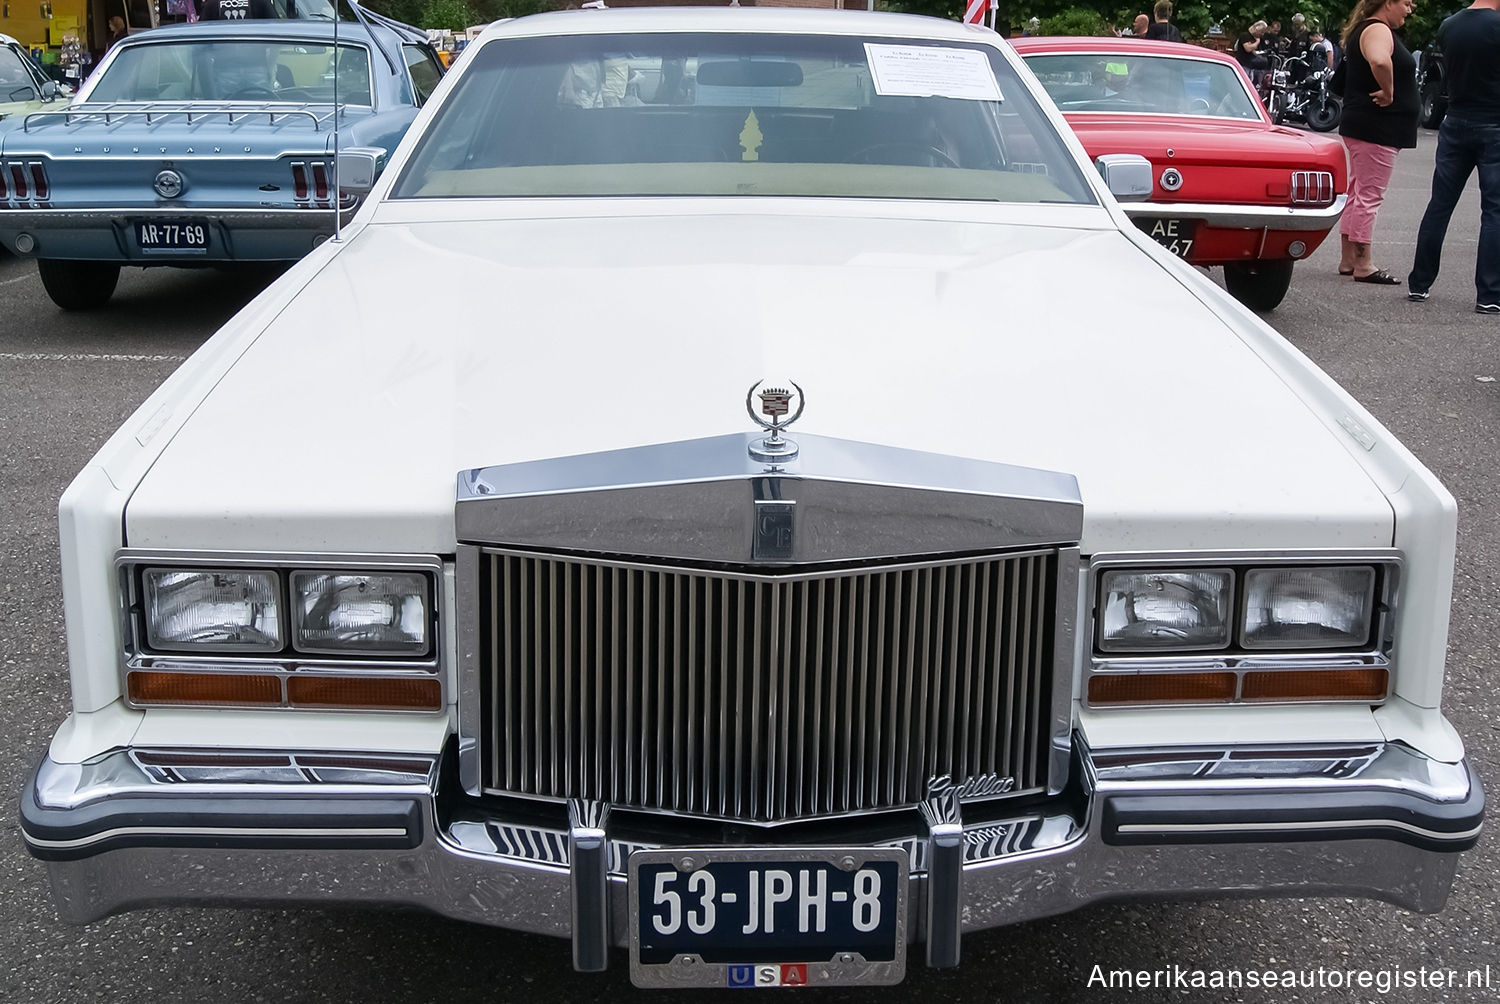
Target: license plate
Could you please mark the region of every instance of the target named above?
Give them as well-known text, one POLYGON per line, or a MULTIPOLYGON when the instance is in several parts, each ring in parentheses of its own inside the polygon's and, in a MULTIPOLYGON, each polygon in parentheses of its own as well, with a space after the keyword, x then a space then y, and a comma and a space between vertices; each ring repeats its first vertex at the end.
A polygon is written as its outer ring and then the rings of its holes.
POLYGON ((1179 257, 1188 258, 1195 240, 1197 222, 1192 220, 1156 218, 1137 220, 1137 226, 1157 242, 1179 257))
POLYGON ((752 849, 711 848, 637 851, 630 856, 631 976, 637 987, 707 986, 733 989, 899 983, 905 974, 908 853, 898 848, 841 848, 752 849))
POLYGON ((135 224, 137 244, 142 251, 207 252, 209 245, 209 231, 206 221, 182 220, 178 221, 140 221, 135 224))

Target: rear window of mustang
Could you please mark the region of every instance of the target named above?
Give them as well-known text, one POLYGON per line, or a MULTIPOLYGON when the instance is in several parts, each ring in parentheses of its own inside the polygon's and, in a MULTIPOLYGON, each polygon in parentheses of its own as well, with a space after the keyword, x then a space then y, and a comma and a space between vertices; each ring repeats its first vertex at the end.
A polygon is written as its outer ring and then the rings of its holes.
POLYGON ((1256 100, 1248 93, 1235 67, 1209 60, 1121 53, 1094 54, 1038 55, 1025 57, 1028 65, 1062 112, 1109 112, 1192 115, 1248 120, 1261 119, 1256 100))
MULTIPOLYGON (((335 65, 332 45, 256 40, 203 40, 135 46, 123 49, 109 65, 88 97, 90 103, 164 101, 332 102, 334 93, 335 65)), ((341 45, 337 66, 340 104, 370 105, 372 98, 368 52, 364 47, 341 45)))
POLYGON ((988 46, 933 41, 832 36, 685 33, 528 38, 489 42, 471 56, 472 63, 423 136, 393 192, 394 198, 709 195, 832 196, 1091 203, 1093 196, 1056 132, 998 53, 988 46))

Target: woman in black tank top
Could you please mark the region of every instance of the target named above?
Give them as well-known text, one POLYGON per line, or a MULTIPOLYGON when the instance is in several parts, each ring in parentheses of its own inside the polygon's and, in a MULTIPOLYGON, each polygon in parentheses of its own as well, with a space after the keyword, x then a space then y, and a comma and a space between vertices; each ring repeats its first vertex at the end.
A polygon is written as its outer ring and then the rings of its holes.
POLYGON ((1392 286, 1401 280, 1372 264, 1370 250, 1374 225, 1399 149, 1415 147, 1420 103, 1415 78, 1415 60, 1395 33, 1411 12, 1413 0, 1360 0, 1344 30, 1347 69, 1340 131, 1349 154, 1350 170, 1348 199, 1341 221, 1341 274, 1353 275, 1356 281, 1392 286))

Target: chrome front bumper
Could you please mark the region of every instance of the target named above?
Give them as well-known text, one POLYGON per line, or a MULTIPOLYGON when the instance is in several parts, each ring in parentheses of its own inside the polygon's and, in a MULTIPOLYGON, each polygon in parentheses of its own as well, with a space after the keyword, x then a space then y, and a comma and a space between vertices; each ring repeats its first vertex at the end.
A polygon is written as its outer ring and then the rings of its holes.
POLYGON ((912 857, 907 929, 912 940, 926 942, 929 965, 957 964, 960 933, 1055 915, 1097 901, 1130 897, 1368 896, 1427 913, 1445 905, 1459 853, 1475 844, 1483 821, 1483 791, 1466 763, 1443 764, 1396 745, 1220 750, 1142 750, 1092 755, 1076 744, 1074 781, 1063 795, 1018 806, 1000 802, 964 803, 957 822, 914 811, 761 828, 603 811, 597 805, 467 801, 458 792, 451 758, 121 749, 79 766, 44 760, 22 793, 21 831, 31 853, 47 861, 59 911, 67 921, 87 922, 127 909, 163 904, 314 905, 380 904, 419 907, 451 918, 573 939, 575 966, 586 971, 605 967, 610 947, 629 943, 626 861, 634 850, 665 846, 706 846, 705 832, 741 847, 899 845, 912 857))

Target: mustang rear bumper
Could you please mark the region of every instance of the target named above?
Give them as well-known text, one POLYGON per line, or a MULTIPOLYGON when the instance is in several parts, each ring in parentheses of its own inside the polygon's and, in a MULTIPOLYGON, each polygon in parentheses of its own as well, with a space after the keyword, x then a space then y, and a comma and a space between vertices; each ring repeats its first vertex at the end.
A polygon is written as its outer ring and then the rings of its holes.
MULTIPOLYGON (((0 209, 0 244, 24 257, 106 261, 140 265, 243 261, 288 261, 300 259, 335 231, 332 208, 223 208, 182 206, 129 209, 0 209), (209 228, 209 245, 203 250, 143 250, 137 243, 135 224, 154 221, 172 222, 197 221, 209 228), (25 234, 32 243, 18 245, 17 240, 25 234)), ((344 222, 353 218, 355 209, 345 209, 344 222)))
POLYGON ((1132 220, 1143 218, 1170 218, 1199 221, 1213 227, 1282 231, 1327 231, 1338 223, 1346 204, 1347 196, 1339 194, 1331 206, 1315 208, 1219 204, 1132 202, 1122 204, 1122 208, 1132 220))
MULTIPOLYGON (((663 841, 663 819, 619 811, 601 816, 554 804, 465 801, 457 790, 450 759, 397 754, 385 757, 121 750, 79 766, 44 760, 22 793, 21 830, 30 852, 48 862, 55 897, 64 920, 84 923, 130 908, 164 904, 382 904, 424 908, 447 917, 573 939, 578 968, 604 968, 609 946, 628 944, 626 861, 634 850, 665 846, 708 846, 729 831, 720 824, 671 818, 672 840, 663 841)), ((1483 822, 1483 791, 1467 763, 1443 764, 1396 745, 1248 750, 1144 750, 1093 755, 1077 745, 1074 782, 1062 796, 1026 804, 965 803, 960 834, 910 811, 772 827, 734 826, 735 846, 901 846, 912 856, 907 931, 928 946, 929 964, 956 964, 960 933, 1058 914, 1095 901, 1131 897, 1366 895, 1426 913, 1443 907, 1460 852, 1474 845, 1483 822)))

